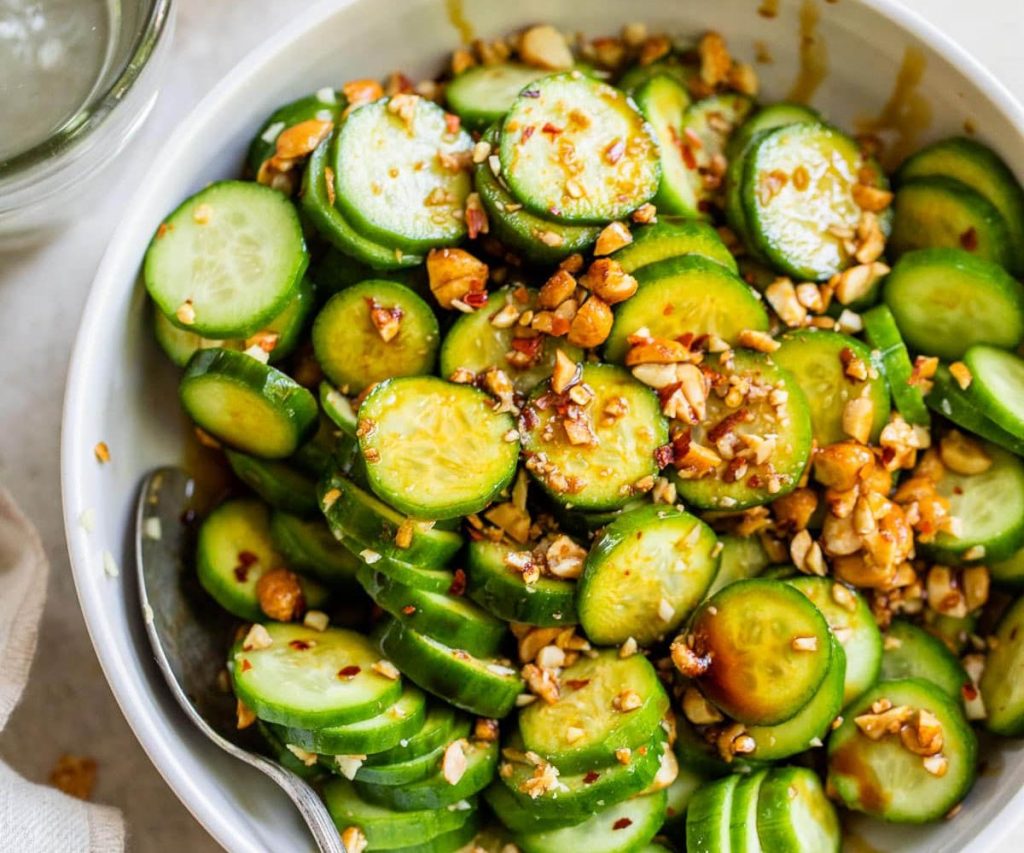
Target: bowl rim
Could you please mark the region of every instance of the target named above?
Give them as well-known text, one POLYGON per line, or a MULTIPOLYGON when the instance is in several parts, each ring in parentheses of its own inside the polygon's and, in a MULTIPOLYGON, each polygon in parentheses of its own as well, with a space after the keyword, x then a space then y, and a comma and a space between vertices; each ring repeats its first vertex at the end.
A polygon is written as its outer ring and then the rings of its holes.
MULTIPOLYGON (((123 218, 114 230, 94 277, 73 346, 65 392, 61 430, 60 464, 64 528, 75 587, 89 636, 106 680, 129 727, 165 782, 203 828, 220 844, 230 850, 259 850, 261 846, 240 834, 238 826, 206 800, 196 780, 188 774, 167 742, 148 725, 145 713, 132 706, 132 696, 141 688, 128 671, 126 662, 138 652, 115 643, 98 594, 99 586, 84 581, 87 573, 92 571, 91 556, 72 533, 77 527, 77 508, 83 505, 84 472, 88 454, 76 428, 93 402, 88 383, 92 354, 104 338, 100 330, 114 298, 126 285, 116 272, 126 263, 126 254, 132 253, 130 211, 141 205, 151 180, 144 179, 125 207, 123 218)), ((294 40, 360 0, 319 0, 247 54, 195 105, 152 160, 147 176, 158 172, 190 146, 196 129, 218 113, 250 76, 271 61, 294 40)), ((960 45, 917 12, 902 5, 898 0, 845 0, 872 10, 939 54, 976 88, 985 92, 1002 115, 1024 136, 1024 106, 999 79, 960 45)), ((1013 821, 992 821, 973 838, 966 853, 995 849, 1014 829, 1013 821)), ((1024 787, 1008 800, 1001 814, 1024 813, 1024 787)))

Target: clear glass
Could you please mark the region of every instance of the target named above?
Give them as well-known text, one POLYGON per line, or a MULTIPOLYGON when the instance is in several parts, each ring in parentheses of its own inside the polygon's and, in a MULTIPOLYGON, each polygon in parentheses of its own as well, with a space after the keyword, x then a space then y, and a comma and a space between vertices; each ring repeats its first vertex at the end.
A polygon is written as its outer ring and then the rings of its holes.
POLYGON ((32 241, 76 215, 97 175, 111 162, 142 123, 155 101, 159 74, 171 31, 172 0, 0 0, 0 247, 32 241))

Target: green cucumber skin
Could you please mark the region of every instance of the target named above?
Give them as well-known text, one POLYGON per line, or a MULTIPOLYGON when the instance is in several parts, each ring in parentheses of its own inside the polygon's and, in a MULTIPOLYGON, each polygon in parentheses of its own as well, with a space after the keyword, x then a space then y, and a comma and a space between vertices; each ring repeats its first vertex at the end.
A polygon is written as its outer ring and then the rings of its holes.
POLYGON ((308 765, 302 761, 286 747, 285 742, 278 736, 279 732, 273 725, 257 720, 256 726, 260 734, 264 739, 269 750, 269 756, 286 769, 313 785, 318 785, 328 779, 327 775, 318 764, 308 765))
POLYGON ((871 355, 877 355, 896 408, 908 423, 929 427, 931 422, 928 408, 920 388, 910 384, 913 373, 913 366, 895 320, 888 306, 878 305, 865 312, 862 317, 866 339, 873 349, 871 355))
POLYGON ((555 627, 578 624, 575 603, 576 585, 573 581, 542 577, 534 584, 528 585, 523 582, 521 574, 515 573, 504 564, 504 555, 509 548, 501 544, 483 540, 469 542, 466 558, 467 595, 479 605, 501 619, 543 627, 555 627))
MULTIPOLYGON (((441 762, 447 744, 441 744, 429 753, 394 764, 362 765, 356 773, 353 781, 362 782, 367 785, 387 787, 409 785, 428 779, 436 774, 441 762)), ((373 802, 371 798, 363 796, 368 801, 373 802)), ((331 762, 327 760, 326 764, 330 766, 331 762)))
POLYGON ((238 181, 221 181, 212 184, 182 202, 166 219, 150 243, 143 262, 143 277, 146 288, 155 303, 173 325, 208 338, 226 339, 247 337, 261 329, 279 314, 298 291, 309 260, 299 217, 289 199, 279 192, 257 184, 238 181), (214 317, 209 319, 205 300, 193 302, 195 319, 187 326, 177 320, 176 313, 185 300, 196 298, 177 282, 169 288, 162 269, 165 252, 174 251, 176 223, 184 230, 196 227, 192 213, 201 205, 209 203, 216 211, 226 195, 232 205, 239 205, 241 194, 251 196, 248 206, 257 204, 266 206, 264 213, 280 217, 284 226, 281 233, 290 232, 290 245, 287 252, 291 257, 290 262, 281 267, 273 298, 267 298, 242 316, 238 310, 212 310, 214 317))
POLYGON ((893 648, 891 642, 883 654, 880 678, 887 681, 909 678, 923 679, 937 686, 954 701, 962 701, 963 696, 962 689, 970 680, 960 661, 941 640, 924 630, 904 620, 897 619, 892 622, 885 637, 897 640, 900 645, 893 648))
POLYGON ((675 140, 683 138, 682 128, 686 111, 692 102, 685 85, 669 74, 654 74, 637 87, 633 95, 638 107, 651 126, 659 143, 661 174, 658 190, 653 200, 657 209, 668 213, 696 217, 702 216, 698 204, 700 175, 686 163, 678 147, 671 144, 675 140))
POLYGON ((519 92, 537 79, 546 75, 544 70, 512 62, 507 62, 490 65, 474 66, 456 75, 445 88, 445 97, 451 110, 460 117, 466 128, 480 130, 501 119, 507 113, 519 92), (500 81, 495 82, 494 75, 503 73, 511 77, 513 81, 504 83, 504 89, 500 81))
POLYGON ((923 148, 909 158, 900 166, 896 178, 898 185, 916 177, 946 176, 959 180, 984 196, 997 208, 1005 220, 1011 239, 1009 270, 1017 275, 1024 274, 1024 190, 1006 163, 991 149, 976 140, 966 137, 950 137, 923 148))
POLYGON ((337 250, 377 270, 399 270, 420 265, 424 262, 421 254, 394 249, 369 238, 358 232, 330 199, 326 184, 327 176, 326 168, 328 160, 334 161, 333 152, 336 142, 336 133, 328 139, 323 141, 311 155, 304 174, 300 203, 302 212, 320 235, 337 250))
POLYGON ((507 715, 515 705, 516 698, 524 689, 524 685, 516 670, 507 676, 486 671, 486 675, 479 670, 487 664, 462 652, 469 660, 463 659, 453 650, 393 620, 386 627, 380 637, 382 651, 417 685, 460 709, 485 717, 501 718, 507 715))
POLYGON ((842 845, 842 833, 837 812, 827 797, 817 774, 805 767, 784 767, 770 771, 762 783, 758 798, 757 834, 766 853, 801 853, 812 850, 816 853, 839 853, 842 845), (800 823, 807 820, 814 821, 813 840, 802 833, 800 823), (798 802, 811 807, 814 813, 810 815, 795 812, 798 802), (809 804, 800 800, 801 788, 814 801, 809 804))
MULTIPOLYGON (((919 679, 880 682, 844 711, 844 721, 830 736, 828 744, 829 765, 827 786, 846 807, 896 823, 919 824, 941 820, 969 791, 976 778, 978 740, 959 705, 935 685, 919 679), (938 717, 943 728, 944 744, 943 753, 951 762, 944 777, 934 777, 921 766, 920 776, 904 794, 905 802, 894 804, 893 797, 901 791, 889 790, 885 781, 859 752, 865 749, 869 756, 878 744, 887 745, 885 741, 871 741, 857 730, 855 718, 868 710, 875 701, 886 698, 895 705, 908 704, 916 708, 924 708, 938 717)), ((900 756, 907 754, 902 745, 892 744, 900 756)))
POLYGON ((243 354, 220 349, 199 350, 190 360, 180 383, 179 394, 183 408, 196 423, 216 438, 223 438, 204 410, 200 411, 191 399, 191 386, 209 379, 230 384, 247 393, 261 398, 287 425, 291 434, 286 444, 269 448, 257 436, 235 444, 236 449, 262 458, 281 458, 291 455, 315 432, 318 421, 318 407, 316 401, 308 391, 282 372, 243 354))
POLYGON ((997 626, 995 635, 998 645, 990 651, 980 683, 981 695, 988 713, 984 725, 987 730, 1000 736, 1017 737, 1024 735, 1024 699, 1019 692, 1014 696, 1013 688, 1021 684, 1021 650, 1022 637, 1021 624, 1024 619, 1024 599, 1018 598, 1008 609, 997 626))
POLYGON ((959 360, 972 344, 989 344, 1012 350, 1024 337, 1024 286, 1011 277, 998 265, 957 248, 928 248, 905 253, 894 265, 883 286, 883 299, 891 310, 903 339, 912 351, 937 356, 946 361, 959 360), (921 307, 944 272, 957 277, 957 282, 946 294, 942 293, 936 310, 922 311, 921 307), (966 316, 967 297, 982 301, 979 309, 966 316))
POLYGON ((707 783, 699 789, 691 800, 687 810, 685 841, 687 853, 723 853, 731 850, 730 841, 730 828, 732 803, 736 788, 740 781, 738 775, 731 775, 707 783))
POLYGON ((426 715, 426 701, 423 693, 413 686, 406 684, 401 699, 377 717, 351 725, 311 729, 296 727, 275 727, 274 731, 284 744, 292 744, 310 752, 330 756, 368 754, 380 752, 390 749, 399 744, 402 739, 412 736, 423 726, 426 715), (392 713, 398 707, 406 713, 404 717, 396 717, 392 713))
POLYGON ((964 361, 973 378, 967 390, 969 397, 973 398, 988 419, 1007 432, 1024 441, 1024 406, 1021 399, 1024 394, 1024 361, 1017 355, 989 345, 976 344, 965 353, 964 361))
POLYGON ((706 593, 706 597, 713 595, 721 589, 736 581, 760 575, 770 564, 770 558, 757 536, 745 537, 725 534, 718 537, 722 547, 719 559, 719 569, 706 593))
POLYGON ((935 412, 968 432, 980 437, 1018 456, 1024 456, 1024 441, 1012 435, 987 418, 979 409, 974 399, 953 379, 945 365, 940 365, 933 379, 933 388, 925 399, 928 406, 935 412))
POLYGON ((394 767, 435 752, 438 748, 458 739, 467 737, 471 730, 471 720, 449 705, 428 697, 426 717, 422 727, 407 739, 404 747, 400 741, 396 746, 378 753, 368 754, 359 772, 367 771, 372 767, 394 767))
POLYGON ((890 256, 898 258, 908 252, 930 248, 968 248, 972 255, 1004 267, 1011 265, 1013 249, 1007 224, 997 208, 984 196, 960 181, 946 176, 916 177, 903 182, 895 196, 892 207, 894 218, 893 230, 887 247, 890 256), (930 217, 940 216, 943 210, 950 211, 942 218, 919 221, 920 213, 930 217))
POLYGON ((357 575, 360 583, 375 603, 396 619, 450 647, 464 650, 477 657, 494 657, 508 635, 505 623, 481 611, 473 612, 474 606, 467 602, 459 602, 467 612, 456 609, 447 611, 435 603, 434 594, 399 583, 363 564, 357 575))
POLYGON ((323 799, 339 831, 343 831, 350 826, 360 826, 373 850, 393 850, 422 843, 425 838, 435 838, 443 834, 457 830, 472 818, 472 812, 446 809, 405 812, 393 811, 365 802, 356 791, 353 783, 343 778, 334 778, 323 787, 323 799))
POLYGON ((271 516, 270 531, 273 541, 291 566, 298 570, 308 572, 326 584, 344 589, 352 589, 360 561, 334 538, 323 519, 309 520, 280 511, 275 511, 271 516))
POLYGON ((375 497, 340 475, 332 475, 318 485, 320 505, 335 536, 359 545, 361 550, 372 551, 381 557, 427 569, 441 568, 462 547, 462 538, 457 532, 433 528, 426 530, 414 528, 409 548, 401 548, 394 541, 404 518, 375 497))
POLYGON ((315 480, 283 461, 266 460, 231 450, 225 450, 225 456, 235 476, 266 502, 277 510, 306 518, 315 517, 318 511, 315 480))
POLYGON ((355 787, 362 797, 369 802, 401 811, 408 811, 446 808, 473 796, 485 788, 495 778, 500 750, 497 742, 484 744, 470 740, 463 748, 467 755, 467 768, 457 783, 451 784, 442 775, 440 768, 431 776, 407 785, 397 785, 381 786, 356 780, 355 787))
POLYGON ((635 227, 632 232, 633 239, 631 243, 613 253, 612 257, 630 274, 655 263, 677 257, 693 254, 718 263, 737 274, 738 266, 735 258, 724 245, 713 227, 704 221, 659 215, 657 223, 635 227))
POLYGON ((992 563, 989 567, 991 579, 994 584, 1012 590, 1020 590, 1024 585, 1024 548, 1016 552, 1007 559, 992 563))
POLYGON ((592 544, 577 586, 577 608, 583 628, 590 640, 599 645, 619 645, 632 636, 642 647, 674 631, 682 624, 704 596, 719 571, 719 557, 712 555, 719 542, 713 531, 696 517, 672 507, 651 505, 621 515, 604 529, 592 544), (684 570, 688 580, 685 589, 670 591, 664 582, 660 583, 658 599, 653 601, 653 588, 647 610, 633 611, 638 620, 635 624, 619 621, 618 629, 607 624, 613 610, 638 605, 642 590, 632 595, 628 591, 632 582, 628 577, 645 562, 638 554, 646 555, 648 559, 642 576, 635 581, 641 583, 650 580, 656 571, 672 576, 684 570), (659 563, 657 554, 644 549, 659 529, 666 534, 677 527, 680 531, 670 554, 659 563), (661 620, 658 610, 661 601, 668 601, 675 611, 668 621, 661 620), (622 593, 621 597, 608 594, 609 580, 612 588, 622 593), (699 531, 690 544, 694 529, 699 531), (685 550, 679 546, 685 540, 685 550))
POLYGON ((483 827, 483 822, 478 812, 474 810, 463 825, 423 842, 397 848, 391 848, 389 853, 457 853, 464 850, 476 837, 483 827))
POLYGON ((270 114, 250 144, 246 159, 246 165, 249 173, 255 177, 263 163, 275 153, 277 139, 283 131, 301 122, 313 120, 328 120, 336 123, 346 100, 339 93, 331 91, 332 100, 323 99, 320 92, 308 95, 279 107, 270 114), (278 124, 282 125, 272 139, 264 138, 272 127, 278 124))
POLYGON ((501 780, 496 780, 483 793, 483 798, 498 820, 510 831, 517 834, 533 834, 575 826, 583 822, 588 818, 573 814, 567 817, 563 815, 555 815, 548 817, 542 817, 534 812, 529 804, 516 797, 501 780))
POLYGON ((566 828, 517 835, 516 842, 524 853, 566 853, 570 851, 588 851, 592 853, 643 853, 663 823, 666 811, 666 795, 664 790, 629 800, 598 812, 588 820, 566 828))
POLYGON ((757 820, 760 790, 769 772, 766 768, 744 778, 734 788, 731 806, 731 817, 729 831, 729 853, 761 853, 762 849, 757 829, 757 820))

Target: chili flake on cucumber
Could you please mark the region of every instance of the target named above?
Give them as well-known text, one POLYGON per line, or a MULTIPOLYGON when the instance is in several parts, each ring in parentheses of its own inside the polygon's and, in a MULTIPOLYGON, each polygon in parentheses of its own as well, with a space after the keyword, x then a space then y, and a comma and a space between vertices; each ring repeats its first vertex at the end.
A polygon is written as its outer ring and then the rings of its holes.
POLYGON ((650 853, 684 841, 689 851, 837 851, 841 810, 892 822, 927 823, 954 815, 979 772, 978 726, 996 737, 1024 736, 1022 566, 1024 519, 1024 287, 1021 283, 1024 192, 1001 157, 977 139, 943 139, 911 155, 890 181, 874 151, 802 104, 758 102, 756 74, 713 32, 691 41, 629 25, 620 36, 572 39, 541 23, 509 39, 473 42, 437 80, 354 79, 278 107, 254 132, 244 180, 220 180, 181 202, 155 232, 141 271, 157 343, 180 373, 180 404, 231 480, 198 524, 194 576, 213 603, 240 620, 233 645, 224 650, 241 728, 254 725, 274 760, 318 786, 348 850, 450 853, 462 849, 650 853))

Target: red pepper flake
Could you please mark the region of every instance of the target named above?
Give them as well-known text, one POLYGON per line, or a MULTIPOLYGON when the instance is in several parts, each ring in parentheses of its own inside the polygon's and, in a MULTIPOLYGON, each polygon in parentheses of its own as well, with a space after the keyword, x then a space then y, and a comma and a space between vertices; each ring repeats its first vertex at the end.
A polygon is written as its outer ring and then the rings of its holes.
POLYGON ((445 124, 447 133, 452 134, 458 133, 461 125, 461 121, 459 116, 445 112, 445 124))
POLYGON ((959 241, 962 248, 968 251, 975 251, 978 246, 978 237, 976 229, 972 226, 959 235, 959 241))
POLYGON ((578 690, 586 686, 590 683, 590 679, 570 679, 565 682, 572 690, 578 690))
POLYGON ((157 239, 163 238, 168 232, 172 231, 174 226, 171 224, 165 222, 160 224, 157 231, 156 235, 157 239))
POLYGON ((523 130, 520 137, 520 143, 524 143, 528 141, 535 131, 535 127, 532 125, 527 125, 523 130))
POLYGON ((247 659, 242 659, 241 664, 241 670, 243 673, 248 671, 253 668, 251 662, 247 659))
POLYGON ((463 596, 466 590, 467 582, 466 574, 462 568, 456 568, 453 574, 453 579, 448 591, 449 594, 455 596, 463 596))
POLYGON ((296 639, 289 642, 289 647, 296 650, 301 651, 307 650, 312 647, 308 641, 300 639, 296 639))
POLYGON ((402 613, 406 615, 413 615, 416 611, 416 607, 413 605, 407 605, 402 608, 402 613))
POLYGON ((530 338, 513 338, 511 342, 511 346, 515 351, 523 354, 528 357, 530 361, 536 360, 539 356, 541 348, 543 344, 543 339, 540 335, 530 338))
POLYGON ((978 695, 978 690, 972 683, 965 683, 962 687, 962 693, 964 700, 969 702, 975 700, 978 695))
POLYGON ((542 128, 542 133, 551 135, 552 136, 556 136, 562 133, 562 129, 554 125, 550 122, 546 122, 542 128))
POLYGON ((468 235, 470 239, 475 239, 482 233, 487 233, 489 230, 489 222, 486 214, 482 207, 475 205, 467 205, 465 213, 468 235))
POLYGON ((475 309, 481 308, 488 303, 488 292, 484 290, 479 291, 471 291, 463 297, 463 302, 475 309))
POLYGON ((672 303, 668 303, 663 309, 663 316, 673 316, 675 309, 675 305, 672 303))
POLYGON ((674 461, 679 464, 686 456, 689 450, 691 442, 691 431, 688 429, 679 433, 672 437, 672 444, 675 456, 674 461))
POLYGON ((761 488, 763 484, 760 476, 756 474, 752 474, 747 480, 747 484, 750 488, 757 489, 761 488))
POLYGON ((349 680, 357 676, 361 671, 361 667, 357 665, 349 665, 338 671, 337 676, 340 678, 349 680))
POLYGON ((673 462, 675 458, 673 444, 667 444, 659 447, 654 451, 654 457, 659 469, 665 468, 673 462))
POLYGON ((624 817, 615 821, 613 825, 613 830, 619 830, 624 829, 632 825, 632 820, 626 817, 624 817))
POLYGON ((257 556, 251 552, 247 551, 240 551, 237 556, 238 563, 233 570, 236 580, 240 583, 246 582, 250 567, 255 564, 258 560, 257 556))
POLYGON ((594 771, 590 771, 583 777, 583 782, 586 784, 591 784, 597 780, 600 776, 599 772, 594 771))

